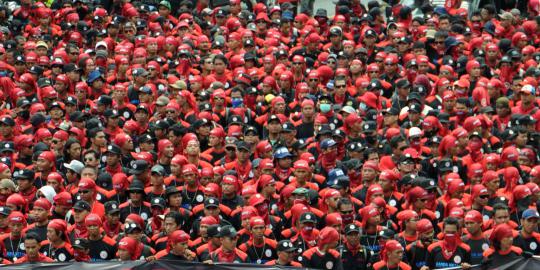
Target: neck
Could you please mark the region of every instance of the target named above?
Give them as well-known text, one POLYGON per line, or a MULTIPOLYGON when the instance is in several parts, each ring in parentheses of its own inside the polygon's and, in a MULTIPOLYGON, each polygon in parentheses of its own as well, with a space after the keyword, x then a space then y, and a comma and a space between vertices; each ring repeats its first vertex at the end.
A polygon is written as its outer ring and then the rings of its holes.
POLYGON ((36 226, 43 227, 41 226, 45 226, 50 222, 48 221, 50 220, 46 219, 42 221, 37 221, 36 224, 36 226))
POLYGON ((102 239, 101 238, 101 235, 99 233, 97 234, 89 234, 88 237, 89 240, 95 240, 93 241, 98 240, 102 239))
POLYGON ((399 263, 399 261, 388 260, 387 266, 390 267, 394 267, 398 265, 399 263))
POLYGON ((54 246, 59 246, 65 242, 60 238, 55 239, 57 240, 51 241, 51 244, 54 246))
POLYGON ((404 232, 405 235, 412 236, 416 235, 416 231, 414 230, 412 230, 406 229, 404 232))
POLYGON ((187 158, 189 163, 194 164, 198 164, 199 158, 199 156, 197 155, 188 155, 187 158))
POLYGON ((259 245, 264 243, 264 237, 254 237, 253 239, 253 243, 257 245, 259 245))

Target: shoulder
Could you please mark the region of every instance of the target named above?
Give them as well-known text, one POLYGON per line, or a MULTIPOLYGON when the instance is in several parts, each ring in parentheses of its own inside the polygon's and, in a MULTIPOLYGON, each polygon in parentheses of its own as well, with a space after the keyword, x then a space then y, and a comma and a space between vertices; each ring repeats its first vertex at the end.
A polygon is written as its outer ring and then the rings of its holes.
POLYGON ((336 258, 339 258, 340 257, 340 253, 336 250, 335 249, 331 249, 327 252, 336 258))
POLYGON ((410 270, 413 268, 410 265, 402 261, 402 262, 399 263, 399 269, 406 270, 410 270))
POLYGON ((495 251, 494 249, 490 247, 491 248, 486 249, 483 253, 483 257, 487 257, 486 258, 492 255, 495 251))
POLYGON ((512 251, 519 255, 521 255, 523 251, 522 250, 521 248, 516 246, 512 246, 511 249, 512 251))
POLYGON ((387 264, 383 261, 379 261, 374 264, 373 265, 373 269, 377 270, 381 268, 387 264))
POLYGON ((104 237, 103 237, 102 241, 107 244, 111 246, 116 246, 116 241, 111 238, 107 236, 106 236, 104 237))
POLYGON ((441 243, 440 242, 436 242, 431 244, 428 246, 428 251, 431 252, 435 249, 440 247, 441 243))
POLYGON ((305 252, 301 255, 309 259, 311 258, 311 257, 315 252, 315 248, 311 248, 305 251, 303 251, 305 252))
POLYGON ((471 252, 469 251, 471 250, 469 245, 465 243, 460 243, 460 244, 459 246, 467 252, 471 252))

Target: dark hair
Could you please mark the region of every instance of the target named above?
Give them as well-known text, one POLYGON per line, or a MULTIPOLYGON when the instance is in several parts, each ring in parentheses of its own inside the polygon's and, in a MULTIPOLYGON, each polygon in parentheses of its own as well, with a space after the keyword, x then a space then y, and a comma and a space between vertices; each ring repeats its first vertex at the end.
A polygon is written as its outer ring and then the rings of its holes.
POLYGON ((449 15, 445 14, 441 14, 443 15, 440 15, 438 21, 439 19, 439 23, 441 20, 445 20, 445 19, 450 21, 450 19, 451 19, 449 15))
POLYGON ((507 205, 500 203, 496 203, 493 207, 493 214, 494 214, 499 210, 504 210, 508 211, 509 209, 507 205))
POLYGON ((174 219, 174 220, 177 225, 179 228, 182 223, 182 216, 179 212, 175 211, 171 211, 173 212, 170 212, 165 215, 165 219, 170 218, 174 219))
POLYGON ((446 39, 448 37, 448 33, 447 31, 439 30, 441 31, 437 31, 434 36, 434 39, 441 38, 446 39))
POLYGON ((405 136, 404 138, 401 134, 400 136, 396 136, 391 138, 389 142, 391 147, 392 148, 396 148, 400 142, 406 141, 405 136))
POLYGON ((454 217, 447 217, 444 221, 443 228, 444 228, 448 225, 455 225, 458 231, 461 227, 458 219, 454 217))
POLYGON ((40 243, 40 239, 38 235, 36 233, 32 232, 28 233, 27 233, 24 238, 24 241, 29 240, 35 240, 38 244, 40 243))
POLYGON ((494 15, 496 13, 496 9, 494 5, 490 4, 487 4, 483 6, 483 9, 485 9, 489 15, 494 15))
POLYGON ((88 149, 90 150, 86 150, 83 154, 83 157, 89 154, 95 155, 93 156, 97 159, 99 159, 99 153, 96 151, 92 149, 88 149))
POLYGON ((353 204, 352 201, 348 198, 343 197, 339 199, 337 203, 337 209, 340 209, 342 205, 351 205, 353 204))
POLYGON ((228 63, 228 62, 227 58, 223 55, 222 54, 218 54, 214 56, 213 62, 214 64, 216 60, 220 60, 225 63, 226 66, 230 65, 228 63))
POLYGON ((69 163, 72 160, 77 158, 75 158, 70 156, 69 151, 69 150, 72 145, 77 143, 81 145, 82 148, 82 146, 81 144, 77 139, 73 138, 69 138, 66 142, 63 149, 64 161, 65 163, 69 163))
POLYGON ((369 157, 369 155, 374 153, 379 154, 377 150, 378 149, 373 148, 369 147, 371 148, 368 148, 363 152, 364 160, 367 160, 369 157))

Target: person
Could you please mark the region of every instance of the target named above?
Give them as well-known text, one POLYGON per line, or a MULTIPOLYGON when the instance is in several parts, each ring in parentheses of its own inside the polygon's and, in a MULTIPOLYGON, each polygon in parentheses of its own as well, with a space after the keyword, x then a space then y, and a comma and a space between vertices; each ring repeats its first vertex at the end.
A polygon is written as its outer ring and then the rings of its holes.
POLYGON ((317 245, 307 250, 302 253, 302 258, 301 262, 303 267, 314 267, 321 266, 328 270, 342 270, 343 266, 341 261, 339 257, 339 252, 335 248, 337 247, 340 236, 336 229, 329 227, 324 227, 320 232, 317 238, 317 245))
POLYGON ((265 263, 265 265, 288 266, 299 267, 303 266, 298 262, 294 261, 294 253, 296 250, 296 248, 290 240, 281 240, 281 241, 277 243, 277 259, 271 260, 265 263))
POLYGON ((8 260, 15 261, 25 255, 23 230, 27 226, 27 222, 25 216, 21 212, 17 211, 12 211, 7 218, 8 220, 8 225, 10 232, 0 235, 0 240, 5 248, 3 257, 8 260))
POLYGON ((222 262, 233 263, 246 262, 248 258, 247 254, 242 251, 236 247, 237 241, 237 232, 232 225, 226 225, 220 228, 219 235, 221 242, 221 247, 220 247, 210 254, 209 262, 222 262))
POLYGON ((74 251, 69 241, 67 233, 67 224, 64 220, 60 219, 53 219, 48 223, 47 228, 47 240, 42 241, 40 244, 41 247, 40 252, 56 261, 61 262, 65 262, 73 260, 74 251))
POLYGON ((249 223, 249 227, 251 231, 251 238, 247 242, 240 245, 239 249, 246 253, 248 256, 248 260, 250 263, 263 264, 271 260, 276 258, 277 253, 276 252, 277 243, 275 240, 265 237, 266 224, 262 218, 258 216, 250 217, 249 223))
POLYGON ((352 269, 363 270, 371 268, 371 259, 373 252, 360 244, 360 237, 361 229, 354 223, 344 225, 344 240, 342 244, 338 249, 342 259, 344 269, 352 269))
POLYGON ((167 244, 167 254, 157 259, 179 261, 197 261, 197 257, 196 254, 188 249, 188 242, 190 238, 188 234, 181 230, 177 230, 172 232, 168 239, 167 244))
POLYGON ((499 224, 493 231, 489 238, 491 244, 490 248, 486 250, 483 254, 486 260, 486 264, 491 268, 495 268, 502 265, 515 260, 515 259, 520 257, 523 251, 518 247, 512 245, 513 239, 513 232, 510 226, 506 224, 499 224))
MULTIPOLYGON (((503 223, 512 227, 513 245, 520 247, 525 257, 538 253, 536 214, 540 203, 540 66, 540 1, 474 1, 469 9, 458 0, 437 7, 437 1, 323 1, 326 9, 313 10, 313 0, 246 1, 241 0, 161 1, 39 1, 21 0, 15 5, 0 5, 0 257, 8 261, 24 256, 24 235, 35 232, 41 239, 41 252, 60 262, 60 254, 72 261, 94 261, 133 260, 130 265, 168 255, 171 233, 181 230, 188 234, 187 249, 197 254, 197 261, 273 262, 278 265, 306 264, 301 254, 316 247, 307 263, 315 269, 338 268, 393 268, 399 262, 400 248, 383 254, 387 241, 397 240, 406 252, 403 259, 412 269, 458 267, 481 264, 492 233, 503 223), (319 235, 326 226, 338 231, 338 243, 319 244, 319 235), (237 237, 220 236, 225 225, 234 227, 237 237), (290 255, 288 247, 278 247, 281 240, 289 240, 297 250, 290 255), (457 218, 458 228, 444 220, 457 218), (118 243, 126 244, 116 256, 118 243)), ((186 249, 177 243, 178 253, 186 249)), ((509 256, 508 262, 521 256, 509 256)))
POLYGON ((462 242, 460 238, 461 230, 460 224, 457 218, 451 217, 445 219, 443 226, 443 240, 433 243, 428 246, 428 253, 426 265, 419 269, 423 270, 444 268, 460 266, 464 269, 470 269, 470 247, 462 242))
POLYGON ((535 255, 539 254, 540 234, 537 232, 538 228, 538 221, 540 218, 540 216, 536 210, 532 209, 527 209, 522 213, 521 221, 522 227, 517 236, 513 240, 513 245, 522 249, 522 251, 531 253, 535 255))
POLYGON ((115 257, 117 250, 117 245, 115 241, 107 236, 102 232, 102 224, 101 217, 96 214, 89 214, 85 219, 84 224, 88 231, 87 239, 89 240, 90 248, 89 256, 90 256, 92 261, 110 260, 115 257))
POLYGON ((404 253, 404 249, 398 241, 394 240, 390 240, 386 242, 384 247, 382 251, 381 258, 382 260, 374 264, 373 267, 374 270, 387 270, 400 269, 409 270, 412 268, 408 264, 402 261, 404 253))
POLYGON ((26 253, 23 257, 17 259, 14 263, 17 264, 24 263, 47 262, 54 262, 54 260, 39 252, 40 248, 41 248, 39 238, 36 234, 30 233, 24 237, 24 249, 26 253))
POLYGON ((434 240, 435 233, 432 222, 429 220, 424 218, 419 220, 416 225, 418 235, 418 239, 414 242, 406 246, 406 255, 408 262, 412 269, 417 270, 426 265, 427 264, 428 248, 433 242, 434 240))

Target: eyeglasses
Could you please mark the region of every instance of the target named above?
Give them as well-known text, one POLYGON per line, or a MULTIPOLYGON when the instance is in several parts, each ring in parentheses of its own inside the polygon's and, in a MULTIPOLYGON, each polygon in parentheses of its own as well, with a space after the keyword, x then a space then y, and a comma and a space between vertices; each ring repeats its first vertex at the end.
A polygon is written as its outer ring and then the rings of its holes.
POLYGON ((135 31, 131 29, 128 29, 124 30, 124 33, 134 33, 135 31))

